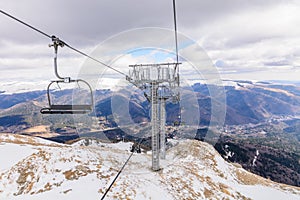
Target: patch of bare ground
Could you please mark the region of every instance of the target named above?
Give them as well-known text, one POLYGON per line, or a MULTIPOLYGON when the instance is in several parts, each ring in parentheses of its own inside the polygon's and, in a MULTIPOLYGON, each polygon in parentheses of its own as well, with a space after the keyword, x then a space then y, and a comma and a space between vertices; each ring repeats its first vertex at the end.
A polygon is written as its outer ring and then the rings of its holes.
POLYGON ((251 199, 243 195, 236 191, 232 191, 232 190, 230 187, 223 183, 214 182, 210 177, 206 176, 205 178, 205 182, 210 186, 210 190, 207 188, 206 187, 204 191, 205 199, 215 199, 217 198, 216 194, 220 192, 221 193, 222 193, 223 198, 221 199, 232 199, 251 200, 251 199))
MULTIPOLYGON (((45 184, 43 188, 43 189, 38 190, 36 193, 36 194, 41 193, 48 191, 50 191, 52 188, 52 186, 49 182, 45 184)), ((32 194, 34 194, 33 192, 32 194)))
POLYGON ((78 170, 68 170, 62 173, 64 174, 66 179, 69 180, 77 180, 80 178, 78 177, 85 176, 87 175, 87 173, 83 173, 78 170))
POLYGON ((52 183, 48 183, 44 185, 44 187, 36 191, 33 190, 33 186, 37 183, 38 183, 40 179, 40 175, 36 174, 38 168, 43 167, 41 168, 45 171, 43 173, 48 174, 47 170, 45 166, 40 166, 39 163, 46 163, 50 161, 51 155, 50 153, 45 151, 41 149, 36 153, 34 153, 28 157, 26 159, 19 162, 6 174, 8 180, 12 180, 16 182, 18 185, 16 192, 12 193, 16 196, 26 194, 31 194, 31 195, 51 190, 54 186, 59 187, 62 183, 63 182, 52 183), (17 172, 19 174, 17 179, 15 179, 11 178, 12 175, 17 172))
POLYGON ((128 182, 128 177, 127 175, 124 179, 124 181, 120 182, 118 186, 116 182, 114 185, 114 187, 119 187, 120 189, 120 190, 114 193, 113 198, 116 199, 124 199, 128 200, 135 199, 136 194, 136 190, 132 188, 132 184, 129 180, 128 182))
POLYGON ((217 184, 219 185, 219 190, 223 193, 229 196, 231 196, 231 193, 229 191, 229 187, 226 185, 222 183, 217 184))
POLYGON ((235 172, 237 177, 239 181, 246 185, 255 185, 259 184, 264 185, 270 185, 271 183, 272 182, 267 179, 265 179, 257 175, 253 174, 250 173, 242 169, 236 169, 235 172))
POLYGON ((0 142, 3 142, 17 144, 24 145, 41 146, 59 147, 63 146, 61 144, 55 143, 42 143, 38 141, 35 137, 31 136, 26 136, 17 134, 5 133, 1 133, 0 142))
POLYGON ((205 199, 211 199, 213 197, 214 193, 213 194, 212 190, 208 189, 205 187, 204 189, 204 193, 205 199))
POLYGON ((18 195, 30 193, 35 182, 34 180, 35 176, 35 174, 31 171, 28 170, 30 169, 22 169, 17 172, 19 172, 19 176, 17 180, 16 179, 16 183, 18 183, 18 191, 15 193, 13 194, 16 196, 18 195))
POLYGON ((86 176, 89 174, 94 173, 99 171, 97 170, 92 170, 88 167, 83 165, 77 165, 74 170, 68 170, 64 172, 63 173, 66 179, 69 180, 77 180, 81 177, 86 176))
POLYGON ((300 197, 300 187, 292 186, 284 184, 280 184, 280 188, 283 190, 288 191, 294 194, 298 194, 300 197))
POLYGON ((291 192, 291 193, 300 195, 300 188, 298 187, 282 184, 273 182, 273 181, 264 178, 246 171, 242 169, 236 169, 236 175, 239 181, 246 185, 257 185, 257 184, 274 187, 280 188, 280 189, 291 192))
POLYGON ((176 177, 171 177, 168 179, 169 183, 176 183, 169 186, 169 190, 171 190, 176 193, 176 198, 181 199, 196 199, 203 196, 201 193, 201 191, 196 191, 193 187, 193 179, 184 179, 176 177))
POLYGON ((65 144, 67 144, 71 145, 83 139, 81 138, 77 138, 75 139, 66 141, 65 144))
POLYGON ((49 126, 41 125, 32 127, 29 128, 24 130, 23 132, 26 133, 38 133, 49 132, 50 129, 49 126))
POLYGON ((211 162, 210 165, 213 169, 219 176, 224 177, 224 175, 218 168, 216 158, 215 160, 214 149, 213 151, 209 151, 203 152, 203 149, 208 149, 213 147, 209 147, 207 148, 203 148, 203 145, 208 145, 208 144, 203 142, 194 140, 194 141, 190 142, 193 144, 189 147, 189 152, 192 152, 192 155, 195 157, 199 157, 200 155, 202 160, 211 162))

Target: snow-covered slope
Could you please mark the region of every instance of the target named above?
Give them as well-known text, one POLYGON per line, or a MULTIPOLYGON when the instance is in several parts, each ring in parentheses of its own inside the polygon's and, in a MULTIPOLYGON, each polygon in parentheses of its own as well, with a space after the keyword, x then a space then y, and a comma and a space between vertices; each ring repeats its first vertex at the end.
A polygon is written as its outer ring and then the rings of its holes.
MULTIPOLYGON (((5 134, 0 134, 0 199, 15 199, 19 200, 46 199, 66 200, 87 199, 100 199, 129 155, 130 143, 107 144, 94 142, 89 146, 85 146, 86 142, 80 141, 72 145, 61 145, 40 139, 30 137, 5 134)), ((167 159, 161 162, 163 169, 158 172, 152 172, 150 168, 151 160, 151 154, 134 154, 128 164, 107 195, 105 199, 227 199, 300 199, 300 188, 275 183, 252 174, 237 166, 228 163, 208 144, 199 141, 185 140, 180 142, 168 151, 167 159)))

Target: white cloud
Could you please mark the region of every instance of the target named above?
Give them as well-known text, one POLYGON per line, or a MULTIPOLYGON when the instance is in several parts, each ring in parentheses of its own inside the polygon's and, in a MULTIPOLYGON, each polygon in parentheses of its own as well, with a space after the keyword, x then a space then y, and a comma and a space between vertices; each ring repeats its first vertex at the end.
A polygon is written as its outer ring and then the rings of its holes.
MULTIPOLYGON (((278 0, 267 0, 239 1, 231 0, 219 1, 215 0, 209 1, 188 0, 177 2, 178 30, 182 33, 188 35, 202 46, 211 59, 211 63, 224 62, 223 66, 218 68, 223 77, 230 78, 253 78, 255 74, 259 73, 259 79, 299 79, 300 51, 300 3, 293 0, 284 1, 278 0)), ((29 0, 25 2, 16 2, 12 1, 0 2, 0 8, 50 34, 54 34, 82 51, 89 53, 100 42, 121 31, 148 26, 168 28, 173 28, 172 2, 158 0, 141 2, 137 0, 116 2, 108 1, 60 1, 56 0, 43 2, 36 0, 29 0)), ((1 73, 0 82, 15 81, 30 81, 34 82, 54 79, 53 68, 53 50, 46 47, 51 41, 43 36, 16 22, 3 15, 0 15, 0 23, 2 27, 0 34, 0 67, 1 73)), ((115 52, 119 49, 123 49, 127 45, 129 51, 131 47, 137 48, 138 44, 156 45, 168 49, 173 45, 173 37, 156 34, 154 38, 151 32, 144 31, 144 37, 126 36, 109 45, 104 45, 96 58, 106 63, 112 60, 111 51, 117 56, 125 52, 115 52)), ((80 55, 64 47, 59 53, 59 69, 62 74, 72 76, 82 75, 81 68, 86 59, 80 55)), ((127 74, 129 64, 151 61, 155 54, 151 58, 147 55, 139 58, 127 55, 115 63, 117 68, 127 74)), ((202 56, 201 51, 190 48, 190 57, 196 57, 202 56)), ((98 69, 89 69, 94 73, 101 71, 104 67, 94 63, 90 65, 98 69)), ((113 71, 107 69, 107 74, 113 75, 113 71)), ((184 41, 179 38, 179 43, 185 45, 184 41)))
POLYGON ((199 41, 213 61, 227 63, 221 69, 221 73, 226 73, 227 78, 231 72, 236 71, 231 78, 239 76, 234 74, 241 74, 240 78, 247 78, 253 76, 246 76, 251 72, 259 74, 256 78, 267 80, 272 78, 289 79, 299 79, 296 75, 288 76, 287 73, 299 73, 294 70, 294 66, 299 66, 300 26, 300 14, 298 11, 300 8, 300 4, 294 3, 281 3, 270 7, 244 11, 241 13, 234 13, 225 17, 219 21, 205 27, 202 31, 203 37, 199 41), (269 73, 264 73, 260 76, 261 71, 269 71, 269 73), (278 73, 287 74, 283 76, 278 76, 278 73))

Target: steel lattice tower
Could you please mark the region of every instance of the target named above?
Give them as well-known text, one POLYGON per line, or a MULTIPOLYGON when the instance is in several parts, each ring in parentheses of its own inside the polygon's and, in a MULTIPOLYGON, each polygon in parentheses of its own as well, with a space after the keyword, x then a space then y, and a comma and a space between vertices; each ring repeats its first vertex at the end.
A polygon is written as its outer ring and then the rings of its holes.
POLYGON ((178 65, 181 63, 161 63, 159 64, 147 64, 129 65, 130 69, 129 75, 127 78, 128 81, 132 83, 140 89, 144 91, 144 93, 148 100, 151 104, 151 123, 152 129, 151 133, 152 137, 152 168, 155 172, 160 169, 159 159, 165 159, 166 155, 166 151, 165 142, 166 138, 165 134, 166 134, 165 128, 166 122, 166 109, 165 111, 166 101, 169 99, 176 102, 179 100, 179 82, 178 65))
POLYGON ((165 129, 166 121, 166 101, 170 99, 174 102, 178 102, 180 97, 179 90, 179 64, 178 45, 177 31, 176 8, 175 0, 173 0, 174 33, 175 35, 176 63, 145 64, 129 65, 131 69, 129 72, 129 76, 126 76, 127 81, 131 82, 133 84, 143 91, 145 96, 147 100, 151 102, 151 120, 152 132, 151 130, 152 138, 152 169, 155 171, 160 170, 159 159, 165 159, 166 155, 166 148, 165 144, 166 138, 166 127, 165 129))

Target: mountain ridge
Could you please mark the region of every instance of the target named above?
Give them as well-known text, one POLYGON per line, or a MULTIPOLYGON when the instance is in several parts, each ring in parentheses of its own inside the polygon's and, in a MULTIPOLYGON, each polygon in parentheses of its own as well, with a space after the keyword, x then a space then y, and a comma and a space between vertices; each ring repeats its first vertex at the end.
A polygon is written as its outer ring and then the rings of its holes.
MULTIPOLYGON (((237 82, 236 81, 224 86, 226 94, 226 102, 222 102, 226 107, 226 113, 225 124, 230 125, 234 125, 252 123, 258 123, 273 116, 288 115, 300 115, 300 87, 295 85, 283 85, 254 83, 245 81, 237 82)), ((150 106, 146 99, 141 92, 129 88, 118 91, 120 92, 105 90, 98 90, 94 91, 95 111, 96 116, 102 116, 107 117, 112 115, 111 102, 112 98, 122 98, 126 101, 130 102, 130 114, 134 122, 138 123, 150 121, 150 106)), ((34 91, 32 92, 13 94, 0 94, 0 116, 5 116, 14 113, 28 115, 34 113, 39 114, 38 112, 43 106, 47 106, 46 91, 34 91)), ((196 109, 198 106, 200 117, 200 125, 209 125, 211 116, 211 98, 209 93, 208 86, 204 84, 197 83, 188 88, 183 88, 182 95, 184 96, 186 92, 192 91, 195 95, 196 99, 191 99, 185 98, 186 104, 194 105, 197 101, 196 109)), ((69 103, 72 99, 72 90, 69 89, 62 92, 54 91, 55 100, 60 104, 69 103)), ((167 103, 167 114, 172 112, 172 115, 167 115, 167 123, 171 124, 178 119, 174 116, 178 116, 180 111, 178 105, 167 103)), ((218 88, 223 86, 214 86, 218 88)))
MULTIPOLYGON (((151 160, 151 155, 143 153, 134 155, 108 194, 106 199, 152 199, 218 199, 222 198, 235 199, 259 199, 263 198, 282 199, 297 199, 300 195, 300 188, 279 184, 250 173, 243 169, 227 162, 217 153, 211 145, 199 141, 183 140, 174 142, 175 146, 168 150, 167 159, 161 163, 163 169, 158 172, 152 172, 150 168, 151 160)), ((124 143, 110 144, 90 140, 91 146, 85 146, 84 142, 80 141, 72 145, 57 144, 37 138, 7 134, 0 134, 0 149, 11 149, 10 146, 23 148, 24 157, 16 159, 14 156, 7 158, 2 154, 0 159, 9 159, 17 161, 0 171, 0 197, 8 199, 53 199, 70 199, 79 198, 96 199, 101 197, 121 166, 130 154, 129 149, 132 143, 124 143)))

